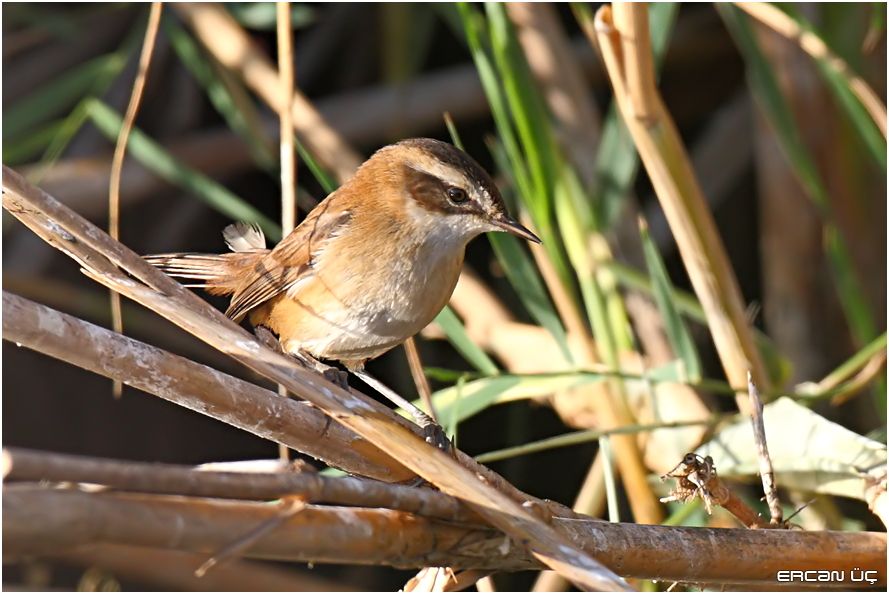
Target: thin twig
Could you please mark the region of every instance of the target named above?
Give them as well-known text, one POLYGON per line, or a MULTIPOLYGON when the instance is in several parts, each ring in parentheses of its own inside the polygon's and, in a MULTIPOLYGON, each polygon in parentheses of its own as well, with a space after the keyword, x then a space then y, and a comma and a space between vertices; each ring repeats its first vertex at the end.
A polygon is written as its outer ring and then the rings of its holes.
MULTIPOLYGON (((282 237, 286 237, 296 225, 296 171, 293 120, 291 107, 294 89, 294 61, 289 2, 276 2, 277 25, 278 61, 280 88, 279 107, 280 139, 281 200, 282 204, 281 215, 282 237)), ((289 452, 286 446, 279 444, 279 457, 284 464, 289 460, 289 452)), ((287 398, 287 389, 279 383, 278 394, 287 398)))
POLYGON ((275 516, 267 519, 237 539, 214 554, 195 570, 195 576, 201 578, 214 567, 243 555, 246 551, 264 537, 276 529, 305 508, 306 502, 300 498, 291 496, 282 500, 275 516))
POLYGON ((440 424, 432 399, 432 394, 430 386, 423 369, 422 361, 414 337, 409 337, 404 344, 404 348, 410 371, 418 392, 425 408, 430 417, 436 422, 440 424))
MULTIPOLYGON (((112 161, 109 183, 109 234, 116 240, 120 240, 120 181, 129 135, 134 125, 141 101, 156 40, 163 6, 162 2, 152 2, 138 65, 138 71, 133 86, 129 103, 117 141, 112 161)), ((119 333, 123 331, 121 300, 119 293, 111 291, 110 298, 113 329, 119 333)), ((113 393, 115 398, 120 398, 122 394, 123 384, 117 381, 113 382, 113 393)))
POLYGON ((776 526, 783 525, 783 513, 778 496, 772 463, 769 455, 763 419, 763 404, 751 374, 748 371, 748 391, 751 404, 751 418, 759 463, 760 472, 766 500, 770 511, 771 523, 776 526))
POLYGON ((293 44, 289 2, 276 2, 277 17, 278 65, 280 76, 280 94, 279 105, 283 108, 279 111, 280 125, 280 157, 281 179, 282 221, 282 235, 286 236, 296 226, 296 199, 297 175, 295 159, 295 136, 293 124, 293 114, 291 108, 295 82, 293 44))

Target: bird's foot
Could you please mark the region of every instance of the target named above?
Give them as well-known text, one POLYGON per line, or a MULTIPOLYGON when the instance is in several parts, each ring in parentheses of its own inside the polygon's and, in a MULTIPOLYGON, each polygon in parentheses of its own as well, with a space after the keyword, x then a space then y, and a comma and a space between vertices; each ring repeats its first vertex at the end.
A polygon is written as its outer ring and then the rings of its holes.
POLYGON ((453 453, 453 446, 443 427, 425 413, 419 409, 415 409, 414 411, 410 411, 416 423, 421 429, 421 434, 426 442, 447 453, 453 453))
POLYGON ((290 356, 304 367, 319 374, 329 381, 346 390, 349 390, 348 379, 348 372, 332 366, 323 363, 304 350, 300 350, 296 353, 285 350, 277 336, 270 330, 263 326, 255 326, 254 333, 259 341, 277 352, 285 354, 290 356))
POLYGON ((264 326, 259 325, 254 328, 254 334, 261 343, 275 351, 280 353, 284 353, 283 348, 278 338, 271 330, 264 326))
POLYGON ((425 441, 448 454, 453 453, 453 445, 443 428, 438 424, 434 422, 425 426, 421 425, 422 435, 425 441))
POLYGON ((348 376, 348 372, 321 362, 310 354, 300 349, 297 354, 292 355, 308 368, 316 372, 329 381, 346 390, 349 391, 348 376))
POLYGON ((324 366, 327 368, 321 371, 322 376, 326 379, 347 391, 349 391, 348 376, 348 372, 345 371, 332 366, 324 366))

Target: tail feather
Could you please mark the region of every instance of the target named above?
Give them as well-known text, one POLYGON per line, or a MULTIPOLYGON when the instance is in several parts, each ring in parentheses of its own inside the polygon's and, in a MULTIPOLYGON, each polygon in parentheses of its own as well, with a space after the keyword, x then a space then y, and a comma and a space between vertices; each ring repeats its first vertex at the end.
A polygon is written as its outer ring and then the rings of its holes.
POLYGON ((143 257, 146 261, 171 276, 178 278, 201 281, 200 283, 190 283, 185 286, 203 289, 212 294, 219 295, 233 294, 244 277, 244 272, 252 268, 259 259, 266 254, 269 250, 255 250, 250 252, 238 252, 222 254, 180 253, 157 254, 143 257))

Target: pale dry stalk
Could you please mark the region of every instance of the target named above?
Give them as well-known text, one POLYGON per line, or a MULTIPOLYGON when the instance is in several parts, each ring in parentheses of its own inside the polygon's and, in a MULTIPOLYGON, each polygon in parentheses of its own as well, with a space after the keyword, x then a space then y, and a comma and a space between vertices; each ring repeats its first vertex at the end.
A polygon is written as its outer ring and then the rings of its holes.
MULTIPOLYGON (((612 6, 603 6, 596 14, 595 25, 598 43, 609 74, 620 111, 633 138, 677 242, 683 261, 696 293, 704 308, 709 328, 729 382, 733 385, 743 385, 746 380, 747 370, 751 370, 757 384, 767 390, 769 384, 764 365, 754 343, 736 278, 675 126, 657 91, 641 101, 648 117, 645 121, 637 117, 634 110, 640 100, 633 101, 628 80, 642 76, 654 81, 654 72, 629 73, 628 66, 651 64, 643 60, 628 61, 625 57, 640 47, 639 37, 648 35, 647 7, 637 4, 616 4, 612 6)), ((740 397, 735 401, 743 412, 749 408, 746 398, 740 397)), ((656 88, 654 83, 638 85, 641 90, 656 88)))

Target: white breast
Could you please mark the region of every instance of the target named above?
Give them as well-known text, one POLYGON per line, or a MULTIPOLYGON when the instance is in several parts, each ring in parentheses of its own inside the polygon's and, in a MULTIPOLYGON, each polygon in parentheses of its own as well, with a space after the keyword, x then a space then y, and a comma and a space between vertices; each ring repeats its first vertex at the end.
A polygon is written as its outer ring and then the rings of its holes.
POLYGON ((301 328, 300 336, 290 341, 289 350, 300 348, 318 357, 341 360, 361 360, 376 357, 417 333, 435 317, 450 297, 460 272, 466 242, 450 229, 438 234, 429 234, 420 241, 401 241, 378 247, 377 253, 364 253, 357 257, 344 257, 335 240, 319 257, 315 267, 318 272, 295 288, 293 297, 298 301, 304 298, 314 314, 301 328))

